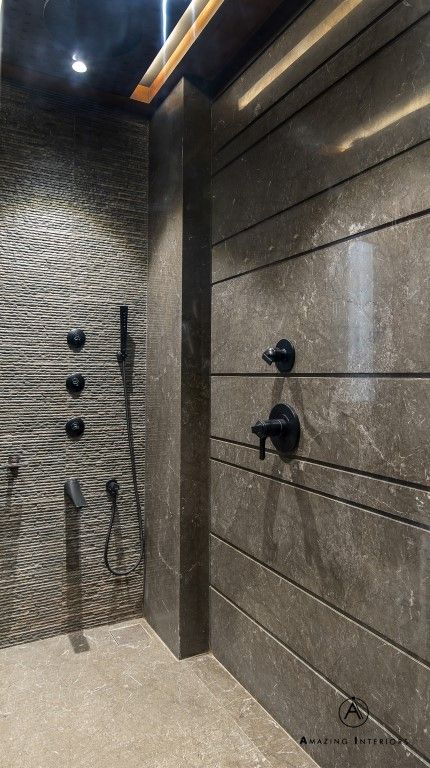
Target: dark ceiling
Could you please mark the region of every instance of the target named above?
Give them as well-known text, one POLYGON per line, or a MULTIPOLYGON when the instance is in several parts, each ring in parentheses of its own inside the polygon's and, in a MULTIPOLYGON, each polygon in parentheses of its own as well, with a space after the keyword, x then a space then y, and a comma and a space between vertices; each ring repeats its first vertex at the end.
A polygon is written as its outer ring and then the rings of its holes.
MULTIPOLYGON (((46 84, 59 90, 70 89, 93 95, 102 94, 122 98, 125 106, 150 109, 127 100, 163 44, 163 0, 4 0, 3 5, 3 64, 5 74, 35 85, 46 84), (77 52, 85 56, 88 70, 83 76, 72 71, 72 55, 77 52), (76 18, 82 19, 86 14, 87 24, 73 23, 76 18), (84 28, 89 34, 81 34, 84 28)), ((254 55, 310 0, 225 0, 215 16, 194 44, 151 106, 151 111, 183 75, 196 81, 213 97, 254 55)), ((191 0, 166 0, 166 31, 168 36, 189 4, 191 0)))
MULTIPOLYGON (((84 12, 87 5, 93 8, 87 24, 82 23, 82 29, 89 30, 89 34, 80 52, 88 65, 85 81, 88 87, 125 96, 130 94, 163 44, 163 17, 161 0, 80 0, 84 12), (125 22, 128 16, 130 20, 129 26, 125 22)), ((81 10, 76 0, 6 0, 3 23, 3 57, 5 62, 10 65, 35 71, 50 77, 80 80, 71 68, 72 55, 75 51, 71 22, 76 10, 81 10), (46 23, 44 17, 44 7, 46 3, 46 23)), ((167 0, 167 34, 169 34, 189 4, 189 0, 167 0)))

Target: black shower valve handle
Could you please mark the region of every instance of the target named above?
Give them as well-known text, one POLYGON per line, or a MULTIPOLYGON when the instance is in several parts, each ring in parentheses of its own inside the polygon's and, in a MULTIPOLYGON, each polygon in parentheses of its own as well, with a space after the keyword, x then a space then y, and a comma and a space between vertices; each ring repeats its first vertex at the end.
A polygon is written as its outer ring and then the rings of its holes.
POLYGON ((282 339, 277 343, 276 347, 270 347, 265 350, 262 355, 262 358, 270 367, 274 362, 279 372, 284 373, 290 372, 294 365, 295 359, 295 349, 292 343, 286 339, 282 339))
POLYGON ((258 436, 260 441, 260 449, 259 456, 260 460, 265 460, 266 452, 265 454, 266 442, 267 438, 266 423, 259 420, 252 428, 252 432, 258 436))
POLYGON ((298 443, 300 435, 300 423, 297 414, 289 405, 279 404, 272 409, 269 419, 264 421, 259 420, 251 428, 252 433, 256 435, 260 440, 259 449, 259 454, 260 460, 264 460, 266 456, 266 440, 270 438, 275 448, 281 453, 288 453, 294 450, 298 443))

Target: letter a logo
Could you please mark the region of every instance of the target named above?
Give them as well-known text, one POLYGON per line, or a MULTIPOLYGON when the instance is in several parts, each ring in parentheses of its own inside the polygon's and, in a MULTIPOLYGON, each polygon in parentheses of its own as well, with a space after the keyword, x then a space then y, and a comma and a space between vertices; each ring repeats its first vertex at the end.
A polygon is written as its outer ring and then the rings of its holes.
POLYGON ((355 728, 363 725, 368 720, 369 710, 367 704, 362 700, 355 697, 352 697, 342 702, 339 708, 339 718, 344 725, 355 728))

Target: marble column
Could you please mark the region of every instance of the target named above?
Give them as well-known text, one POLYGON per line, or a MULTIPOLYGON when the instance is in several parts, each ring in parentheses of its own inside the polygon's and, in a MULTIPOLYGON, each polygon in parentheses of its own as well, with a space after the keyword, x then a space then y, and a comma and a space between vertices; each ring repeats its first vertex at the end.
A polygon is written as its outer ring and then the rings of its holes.
POLYGON ((150 245, 148 303, 148 366, 146 498, 147 502, 146 535, 147 542, 145 596, 145 616, 169 648, 180 658, 203 652, 208 648, 208 497, 210 309, 210 103, 190 82, 182 80, 157 111, 152 121, 150 144, 150 245))

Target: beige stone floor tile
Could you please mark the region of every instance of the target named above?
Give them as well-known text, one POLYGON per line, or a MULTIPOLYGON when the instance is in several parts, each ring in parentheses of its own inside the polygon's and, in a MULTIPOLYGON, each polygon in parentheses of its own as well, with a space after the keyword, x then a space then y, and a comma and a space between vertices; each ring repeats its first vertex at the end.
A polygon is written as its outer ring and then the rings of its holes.
POLYGON ((142 618, 0 650, 0 718, 1 768, 163 768, 309 768, 314 764, 280 726, 276 724, 248 693, 210 654, 178 662, 142 618))
POLYGON ((211 654, 191 659, 186 662, 198 677, 204 683, 234 721, 270 762, 272 768, 310 768, 315 767, 315 763, 299 746, 278 723, 277 724, 249 693, 229 673, 211 654))

